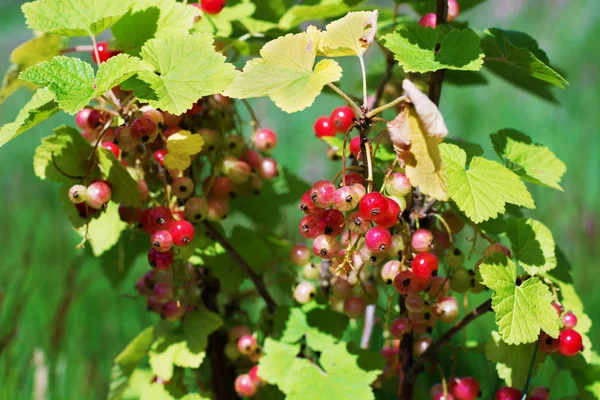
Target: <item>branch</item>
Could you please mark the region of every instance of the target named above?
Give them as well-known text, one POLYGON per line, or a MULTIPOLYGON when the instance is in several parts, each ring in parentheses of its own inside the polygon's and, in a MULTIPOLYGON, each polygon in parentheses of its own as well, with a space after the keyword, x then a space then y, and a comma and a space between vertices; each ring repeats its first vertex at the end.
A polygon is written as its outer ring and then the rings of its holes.
POLYGON ((413 332, 403 334, 400 344, 399 354, 400 362, 399 384, 398 389, 398 399, 400 400, 404 399, 409 400, 413 400, 413 393, 415 377, 411 372, 413 361, 413 332))
POLYGON ((386 53, 386 61, 387 59, 386 70, 383 79, 378 85, 373 106, 378 107, 380 103, 383 98, 384 91, 386 86, 392 77, 393 69, 395 65, 395 61, 392 53, 388 51, 382 47, 382 48, 386 53))
POLYGON ((271 314, 275 313, 276 304, 268 292, 263 279, 253 271, 251 267, 233 247, 229 241, 211 224, 207 221, 204 221, 203 224, 209 237, 211 238, 223 246, 229 256, 243 269, 245 273, 253 282, 257 290, 266 303, 268 309, 271 314))
POLYGON ((354 109, 357 119, 364 114, 363 113, 363 112, 359 106, 345 93, 339 88, 333 84, 331 83, 326 84, 334 91, 344 99, 349 105, 351 107, 354 109))
MULTIPOLYGON (((445 70, 441 69, 432 73, 430 77, 429 92, 429 98, 437 105, 439 105, 441 95, 442 85, 445 75, 445 70)), ((436 11, 436 22, 437 26, 447 23, 448 11, 448 5, 447 0, 437 0, 436 11)), ((439 44, 436 48, 436 52, 439 51, 439 44)))
POLYGON ((415 361, 412 371, 412 376, 416 376, 423 368, 426 362, 433 360, 439 351, 449 343, 451 339, 455 336, 469 324, 479 317, 491 310, 492 302, 490 298, 464 317, 464 318, 435 342, 431 344, 427 350, 415 361))

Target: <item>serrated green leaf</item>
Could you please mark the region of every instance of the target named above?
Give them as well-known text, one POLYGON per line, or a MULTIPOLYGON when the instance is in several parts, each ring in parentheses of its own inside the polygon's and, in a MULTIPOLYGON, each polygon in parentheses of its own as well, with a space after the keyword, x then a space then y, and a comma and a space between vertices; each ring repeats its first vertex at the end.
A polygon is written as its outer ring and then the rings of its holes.
POLYGON ((103 177, 111 183, 112 187, 112 193, 111 200, 128 207, 137 207, 141 206, 141 201, 136 181, 132 177, 127 170, 111 151, 105 148, 97 148, 98 161, 103 177))
POLYGON ((222 319, 219 315, 204 308, 202 308, 186 316, 183 325, 183 333, 173 332, 165 333, 161 333, 152 345, 149 355, 149 362, 154 373, 163 380, 168 380, 172 379, 174 366, 190 368, 198 368, 205 357, 205 350, 208 342, 207 337, 224 323, 222 319))
POLYGON ((271 338, 266 338, 264 345, 264 355, 258 362, 260 378, 271 384, 278 385, 284 383, 288 376, 289 370, 296 358, 300 350, 300 345, 291 344, 275 340, 271 338))
POLYGON ((500 157, 505 160, 508 167, 528 181, 534 183, 550 187, 559 190, 563 190, 560 184, 561 180, 567 169, 565 164, 550 150, 545 146, 533 143, 531 139, 526 135, 518 131, 510 129, 504 129, 490 136, 495 150, 500 157))
POLYGON ((467 141, 459 138, 456 139, 452 138, 445 138, 444 141, 446 143, 452 144, 457 146, 464 150, 467 156, 467 161, 469 164, 474 156, 483 156, 484 151, 482 147, 478 144, 467 141))
POLYGON ((86 243, 89 244, 94 256, 98 257, 109 250, 118 243, 121 233, 126 229, 127 224, 121 220, 118 209, 119 205, 111 201, 100 216, 94 219, 90 220, 88 224, 79 228, 78 231, 82 237, 87 238, 86 243))
POLYGON ((542 283, 538 277, 531 277, 518 283, 515 263, 503 254, 497 253, 487 259, 480 265, 480 274, 483 284, 493 290, 492 301, 492 307, 496 315, 496 320, 502 340, 508 344, 514 345, 530 343, 537 341, 541 330, 555 338, 559 335, 559 321, 556 311, 552 305, 553 297, 547 286, 542 283))
POLYGON ((39 0, 23 4, 22 9, 25 15, 30 29, 63 36, 95 36, 112 26, 125 14, 134 2, 134 0, 39 0))
POLYGON ((254 14, 256 7, 253 3, 247 0, 245 0, 240 3, 226 7, 219 13, 215 15, 204 15, 194 26, 194 31, 199 32, 206 32, 218 37, 229 37, 233 31, 232 22, 249 18, 254 14))
POLYGON ((24 106, 17 116, 14 122, 4 125, 0 130, 0 147, 40 123, 51 117, 59 110, 58 105, 54 99, 54 94, 46 89, 39 89, 33 96, 31 100, 24 106))
POLYGON ((534 209, 535 205, 529 192, 518 176, 497 162, 488 160, 482 157, 473 157, 468 170, 466 170, 466 152, 457 146, 443 143, 439 146, 442 158, 446 167, 447 184, 450 197, 463 212, 475 223, 479 223, 495 217, 500 213, 505 213, 505 204, 510 203, 534 209))
POLYGON ((67 113, 74 114, 88 104, 92 98, 97 97, 121 83, 139 71, 146 71, 152 69, 147 64, 136 58, 125 54, 120 54, 100 64, 96 77, 91 65, 77 58, 58 56, 29 68, 22 73, 19 78, 47 87, 55 96, 61 108, 67 113))
POLYGON ((600 356, 593 351, 588 362, 584 358, 577 355, 572 357, 565 357, 558 353, 554 355, 556 358, 557 364, 563 369, 570 371, 578 389, 580 397, 576 399, 587 400, 596 400, 600 398, 600 381, 598 378, 600 375, 600 356))
POLYGON ((179 36, 174 36, 164 39, 154 39, 147 41, 141 51, 141 57, 153 66, 156 72, 145 71, 139 72, 137 76, 124 83, 123 87, 134 91, 140 100, 148 103, 152 106, 174 114, 179 115, 187 111, 200 97, 220 93, 231 83, 236 75, 235 67, 231 64, 225 62, 226 58, 221 54, 216 52, 213 45, 213 39, 209 34, 200 33, 191 35, 179 36))
POLYGON ((297 26, 306 21, 319 20, 340 16, 348 12, 350 8, 341 0, 322 0, 319 4, 309 5, 299 4, 301 5, 293 5, 287 8, 287 11, 281 17, 279 21, 279 28, 282 30, 289 30, 297 26))
POLYGON ((543 224, 537 220, 521 218, 511 218, 506 221, 505 229, 507 236, 511 242, 511 246, 514 255, 518 261, 520 266, 524 268, 530 275, 536 275, 547 272, 555 268, 557 264, 555 252, 555 243, 551 231, 543 224))
POLYGON ((537 42, 532 38, 526 34, 514 31, 507 31, 495 28, 491 28, 486 31, 481 43, 486 57, 486 64, 493 66, 500 63, 500 68, 495 71, 500 71, 501 75, 518 74, 524 74, 559 87, 564 88, 568 83, 560 74, 555 71, 548 65, 549 61, 546 55, 538 46, 537 42))
POLYGON ((319 45, 319 54, 329 57, 352 56, 362 57, 373 41, 377 30, 378 11, 362 11, 360 12, 351 12, 342 18, 332 22, 326 26, 326 30, 322 33, 319 45))
MULTIPOLYGON (((498 332, 494 331, 491 334, 491 339, 485 344, 485 354, 487 359, 495 363, 499 378, 505 381, 507 387, 524 387, 530 366, 537 342, 523 345, 509 345, 503 342, 498 332)), ((533 369, 533 377, 545 359, 546 355, 543 351, 538 351, 533 369)))
POLYGON ((124 391, 128 385, 132 374, 139 364, 147 355, 154 338, 154 331, 153 327, 148 327, 134 338, 120 354, 115 358, 111 373, 111 378, 109 388, 109 393, 106 400, 119 400, 124 391))
POLYGON ((66 177, 57 170, 52 161, 53 154, 56 165, 64 172, 73 176, 85 176, 87 169, 87 158, 90 154, 92 150, 90 143, 82 137, 81 133, 75 129, 67 126, 61 125, 54 130, 54 135, 44 138, 36 150, 33 162, 35 175, 43 180, 48 179, 53 181, 71 184, 77 183, 72 179, 66 177))
POLYGON ((198 8, 172 0, 136 0, 130 10, 113 26, 111 30, 116 40, 115 48, 136 54, 147 41, 154 38, 164 39, 170 36, 185 35, 192 29, 195 19, 201 14, 198 8))
POLYGON ((300 111, 311 105, 327 83, 339 80, 342 72, 341 68, 335 61, 325 59, 314 65, 320 38, 320 33, 314 26, 310 26, 305 33, 289 34, 267 43, 260 51, 262 57, 251 60, 245 65, 243 73, 237 76, 233 83, 224 93, 227 96, 240 99, 269 96, 279 108, 288 113, 300 111))
POLYGON ((312 349, 318 351, 324 351, 331 345, 339 341, 348 325, 348 318, 343 315, 316 304, 311 304, 301 307, 279 307, 276 312, 275 319, 275 331, 279 333, 279 339, 284 342, 289 343, 297 343, 301 338, 305 337, 307 345, 312 349))
POLYGON ((55 56, 60 54, 60 52, 63 48, 64 42, 63 38, 59 36, 43 34, 39 36, 34 37, 16 48, 10 55, 11 64, 3 79, 0 89, 0 104, 9 96, 20 87, 24 85, 35 86, 18 78, 19 74, 26 69, 40 62, 48 60, 55 56))
POLYGON ((125 279, 130 271, 135 266, 135 260, 139 257, 146 259, 148 250, 148 237, 145 233, 138 231, 124 230, 121 234, 117 244, 97 259, 104 275, 113 288, 118 288, 125 279))
POLYGON ((418 72, 422 73, 443 69, 476 71, 482 68, 483 62, 483 53, 480 47, 480 39, 475 33, 468 29, 453 29, 442 36, 441 28, 436 30, 415 24, 408 24, 395 32, 382 37, 385 47, 394 53, 395 58, 406 72, 418 72), (439 42, 439 50, 436 50, 439 42))

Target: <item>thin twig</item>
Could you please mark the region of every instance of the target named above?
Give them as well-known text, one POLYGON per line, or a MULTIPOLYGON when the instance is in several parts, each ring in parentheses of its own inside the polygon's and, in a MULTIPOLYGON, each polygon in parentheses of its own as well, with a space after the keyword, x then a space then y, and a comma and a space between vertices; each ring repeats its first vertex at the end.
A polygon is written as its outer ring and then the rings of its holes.
POLYGON ((363 112, 359 106, 345 93, 339 88, 333 84, 332 83, 328 83, 327 85, 345 100, 354 110, 357 118, 361 116, 363 116, 363 112))
POLYGON ((370 345, 370 341, 372 334, 375 321, 375 314, 376 306, 373 304, 369 304, 366 308, 365 313, 365 317, 362 336, 361 339, 361 349, 368 349, 370 345))
POLYGON ((367 110, 368 104, 367 81, 366 76, 366 70, 363 56, 362 55, 358 57, 360 61, 361 71, 362 75, 363 93, 363 109, 367 110))
POLYGON ((356 123, 352 123, 352 124, 346 131, 344 135, 344 138, 342 152, 342 186, 346 186, 345 180, 346 172, 346 159, 347 153, 346 151, 348 135, 357 125, 356 123))
POLYGON ((394 100, 367 113, 365 117, 369 119, 384 111, 397 105, 398 104, 407 100, 407 96, 400 96, 394 100))
POLYGON ((262 277, 256 274, 251 267, 233 247, 229 241, 211 224, 207 220, 202 223, 206 230, 207 235, 220 244, 221 244, 229 256, 243 269, 245 273, 253 282, 257 290, 266 303, 268 309, 271 314, 275 313, 276 304, 268 292, 262 277))
POLYGON ((239 100, 244 104, 247 109, 248 110, 252 120, 251 124, 252 126, 254 131, 256 131, 259 127, 260 129, 260 124, 259 119, 258 119, 256 114, 248 101, 244 99, 239 100))
POLYGON ((369 139, 363 140, 364 152, 364 156, 366 160, 366 179, 368 187, 367 188, 367 192, 371 192, 373 189, 373 169, 371 153, 371 144, 369 139))
POLYGON ((526 400, 527 395, 533 374, 533 370, 535 365, 535 359, 536 361, 539 345, 539 340, 538 338, 538 343, 536 343, 533 354, 530 364, 525 384, 522 392, 523 394, 522 399, 520 400, 526 400))
POLYGON ((54 152, 52 152, 51 155, 51 159, 54 166, 57 170, 60 173, 64 176, 71 179, 77 180, 81 180, 85 178, 84 176, 77 176, 71 175, 63 171, 57 164, 55 159, 54 152))

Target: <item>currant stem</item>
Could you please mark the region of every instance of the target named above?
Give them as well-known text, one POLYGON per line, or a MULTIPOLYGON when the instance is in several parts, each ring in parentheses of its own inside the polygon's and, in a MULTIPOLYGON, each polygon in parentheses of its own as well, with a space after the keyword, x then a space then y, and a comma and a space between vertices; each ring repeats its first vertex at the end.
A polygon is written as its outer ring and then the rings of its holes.
POLYGON ((401 96, 396 99, 384 105, 374 109, 367 113, 365 117, 369 119, 372 118, 378 114, 403 102, 409 99, 405 96, 401 96))
POLYGON ((332 83, 328 83, 327 85, 345 100, 354 110, 357 117, 362 116, 363 116, 363 112, 359 106, 346 94, 339 88, 333 84, 332 83))
POLYGON ((57 170, 59 173, 68 178, 76 180, 81 180, 85 178, 84 176, 77 176, 71 175, 63 171, 57 164, 55 158, 53 151, 51 154, 51 159, 54 166, 57 170))
POLYGON ((525 384, 522 392, 523 394, 522 399, 520 400, 526 400, 527 394, 531 381, 533 375, 533 371, 539 347, 539 338, 538 341, 535 346, 532 358, 530 363, 528 372, 525 384))
POLYGON ((444 218, 440 215, 436 213, 432 213, 431 215, 432 215, 441 222, 449 236, 449 242, 451 246, 453 243, 453 236, 449 226, 444 218))
POLYGON ((208 236, 223 246, 223 247, 232 260, 238 264, 249 278, 251 279, 258 292, 266 303, 267 304, 267 308, 270 314, 274 314, 276 308, 276 304, 267 290, 263 278, 255 273, 250 266, 235 249, 231 244, 212 224, 204 220, 203 225, 208 236))
POLYGON ((252 120, 251 124, 254 132, 259 128, 260 128, 260 123, 258 118, 252 107, 248 101, 244 99, 241 99, 241 101, 245 106, 249 112, 252 120))
MULTIPOLYGON (((344 138, 342 152, 342 186, 345 186, 346 166, 346 151, 348 135, 357 124, 353 123, 346 131, 344 135, 344 138)), ((336 178, 335 177, 334 182, 336 178)))
POLYGON ((97 46, 96 37, 93 35, 90 36, 93 46, 93 52, 97 61, 98 65, 100 63, 100 59, 98 50, 97 46))
POLYGON ((365 111, 368 107, 368 98, 367 87, 366 70, 363 56, 359 56, 358 58, 359 58, 361 69, 362 76, 363 90, 363 108, 365 111))

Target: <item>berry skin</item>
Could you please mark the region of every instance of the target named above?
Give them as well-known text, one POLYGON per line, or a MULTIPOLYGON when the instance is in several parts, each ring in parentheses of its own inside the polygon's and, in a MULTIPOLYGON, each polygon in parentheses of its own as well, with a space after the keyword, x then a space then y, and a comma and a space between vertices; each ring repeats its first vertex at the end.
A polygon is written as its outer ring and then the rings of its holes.
POLYGON ((323 116, 318 118, 315 122, 314 126, 314 130, 316 137, 320 138, 330 136, 335 136, 336 132, 335 127, 328 116, 323 116))
POLYGON ((158 149, 160 150, 156 150, 153 154, 153 156, 157 163, 162 167, 164 167, 164 158, 167 154, 169 152, 165 149, 158 149))
POLYGON ((403 295, 408 295, 412 282, 415 278, 412 272, 408 270, 404 270, 397 274, 394 279, 393 284, 395 288, 399 293, 403 295))
POLYGON ((75 185, 70 188, 68 193, 70 201, 75 204, 80 204, 85 202, 87 197, 87 190, 85 186, 81 185, 75 185))
POLYGON ((323 259, 331 259, 335 257, 338 253, 340 249, 340 244, 337 238, 327 235, 320 235, 315 238, 313 244, 313 250, 314 254, 323 259))
POLYGON ((435 255, 431 253, 419 253, 413 260, 411 264, 412 270, 415 276, 419 278, 426 279, 430 279, 433 277, 437 276, 438 270, 438 261, 435 255))
POLYGON ((311 190, 309 190, 304 193, 298 206, 301 211, 308 215, 320 215, 324 210, 315 205, 311 199, 311 190))
POLYGON ((240 159, 244 161, 256 172, 258 172, 261 168, 263 160, 263 156, 261 154, 254 150, 247 150, 247 151, 243 153, 240 159))
POLYGON ((452 21, 453 20, 459 15, 460 9, 459 5, 457 1, 458 0, 448 0, 448 21, 452 21))
POLYGON ((194 189, 194 182, 190 178, 186 177, 181 177, 173 180, 171 184, 172 191, 175 196, 179 199, 184 200, 188 198, 193 195, 194 189))
POLYGON ((550 336, 546 333, 542 332, 540 336, 539 343, 539 349, 545 353, 553 353, 559 350, 559 339, 555 339, 550 336))
POLYGON ((334 236, 338 236, 344 231, 346 224, 345 216, 338 210, 334 209, 326 209, 320 216, 317 225, 318 232, 322 234, 334 236))
POLYGON ((339 277, 332 285, 332 295, 336 297, 337 299, 344 300, 348 299, 351 295, 353 290, 353 286, 346 280, 339 277))
POLYGON ((171 211, 166 207, 155 207, 149 210, 147 217, 147 222, 150 233, 160 230, 169 230, 173 222, 173 217, 171 211))
POLYGON ((387 252, 388 256, 392 257, 396 257, 401 256, 402 251, 404 250, 406 246, 404 242, 404 240, 401 234, 394 234, 396 235, 392 235, 392 243, 390 247, 388 248, 387 252))
POLYGON ((230 210, 229 201, 227 198, 209 198, 207 203, 208 207, 208 211, 207 218, 210 221, 217 222, 222 220, 228 216, 230 210))
POLYGON ((453 322, 458 318, 459 314, 459 309, 457 300, 453 297, 446 297, 439 300, 436 304, 435 311, 441 321, 449 324, 453 322))
POLYGON ((250 166, 245 162, 240 160, 233 156, 226 156, 222 162, 221 167, 223 174, 227 176, 234 184, 242 184, 248 181, 250 177, 252 171, 250 166))
POLYGON ((230 178, 219 176, 215 178, 209 192, 210 178, 208 178, 204 181, 202 186, 204 195, 207 197, 218 198, 222 198, 235 197, 234 185, 230 178))
POLYGON ((153 121, 156 125, 156 126, 160 127, 165 125, 165 122, 163 114, 159 111, 155 109, 151 108, 146 109, 145 107, 141 110, 145 110, 143 116, 153 121))
POLYGON ((420 313, 423 309, 425 306, 425 301, 422 295, 417 294, 413 293, 409 293, 406 297, 405 299, 405 303, 406 307, 410 314, 411 313, 420 313))
POLYGON ((253 382, 258 386, 260 386, 264 383, 258 374, 258 365, 256 365, 252 367, 248 373, 248 374, 253 382))
POLYGON ((262 161, 260 169, 257 172, 260 177, 266 180, 271 180, 279 175, 278 164, 274 159, 270 158, 266 158, 262 161))
POLYGON ((375 219, 375 223, 379 226, 388 229, 398 224, 401 218, 402 210, 400 206, 396 201, 391 198, 386 198, 388 206, 388 210, 383 217, 375 219))
POLYGON ((352 155, 357 159, 359 158, 359 154, 361 150, 361 139, 359 136, 355 137, 350 140, 349 149, 352 155))
POLYGON ((354 319, 363 317, 365 313, 366 306, 366 302, 362 297, 358 296, 353 296, 349 298, 344 302, 344 311, 347 316, 354 319))
POLYGON ((475 378, 471 377, 465 377, 461 378, 456 378, 451 382, 450 387, 450 391, 454 398, 458 400, 475 400, 480 394, 480 384, 475 378))
POLYGON ((186 201, 184 211, 184 215, 187 220, 192 221, 199 221, 202 219, 207 217, 209 212, 209 207, 207 202, 204 198, 198 197, 192 197, 186 201))
POLYGON ((257 347, 257 343, 256 338, 255 338, 251 335, 244 335, 238 339, 237 344, 238 350, 241 354, 248 355, 252 354, 256 349, 257 347))
POLYGON ((416 357, 417 357, 423 354, 431 344, 434 340, 430 337, 419 337, 415 342, 413 346, 413 352, 415 356, 416 357))
POLYGON ((172 236, 173 240, 173 244, 177 246, 186 246, 194 239, 195 231, 193 225, 189 222, 185 220, 174 221, 169 230, 172 236))
POLYGON ((503 387, 498 390, 495 395, 495 400, 520 400, 522 396, 522 392, 518 389, 510 387, 503 387))
POLYGON ((88 206, 95 209, 102 209, 106 207, 111 198, 111 189, 110 185, 103 181, 98 181, 89 185, 86 191, 87 195, 86 200, 85 200, 88 206))
POLYGON ((307 282, 303 282, 296 286, 294 293, 294 298, 297 302, 301 304, 305 304, 311 301, 316 298, 316 290, 313 284, 307 282))
POLYGON ((161 230, 154 233, 151 238, 151 242, 153 247, 160 252, 165 252, 170 250, 173 244, 173 240, 172 236, 169 231, 161 230))
POLYGON ((317 207, 322 208, 327 208, 334 205, 336 189, 333 183, 329 181, 325 180, 320 180, 315 183, 310 190, 310 197, 312 201, 317 207))
POLYGON ((362 217, 358 211, 355 211, 350 214, 347 219, 347 226, 350 231, 354 233, 360 234, 364 234, 368 231, 370 226, 369 222, 362 217))
POLYGON ((269 152, 276 146, 278 139, 276 134, 273 130, 265 128, 257 130, 253 137, 253 142, 256 147, 260 150, 265 152, 269 152))
POLYGON ((424 15, 423 15, 421 19, 419 21, 419 25, 421 25, 425 27, 430 27, 435 29, 437 21, 436 18, 436 14, 434 13, 429 13, 424 15))
POLYGON ((154 121, 144 116, 141 116, 133 121, 130 128, 132 137, 137 140, 143 143, 149 143, 153 142, 156 138, 158 134, 158 127, 154 121))
POLYGON ((549 400, 550 398, 550 393, 548 389, 544 387, 536 387, 527 398, 527 400, 549 400))
POLYGON ((303 270, 303 275, 306 279, 311 280, 317 279, 319 276, 319 269, 315 264, 311 263, 308 263, 304 265, 303 270))
POLYGON ((344 186, 337 189, 334 195, 334 205, 337 210, 345 212, 354 210, 358 204, 360 200, 359 196, 356 196, 353 187, 348 186, 344 186))
POLYGON ((461 267, 464 262, 464 255, 459 248, 455 248, 451 251, 447 252, 445 256, 444 255, 444 260, 449 267, 456 268, 461 267))
POLYGON ((386 229, 378 226, 370 229, 366 234, 365 239, 365 243, 368 249, 372 251, 384 251, 391 245, 392 239, 390 232, 386 229))
POLYGON ((381 276, 385 284, 388 285, 392 284, 396 275, 401 271, 402 265, 399 260, 391 260, 384 264, 381 270, 381 276))
POLYGON ((559 337, 559 351, 562 355, 567 356, 573 356, 579 353, 583 349, 582 342, 582 338, 580 334, 576 331, 572 329, 568 328, 561 331, 559 337))
POLYGON ((384 216, 387 212, 389 208, 386 198, 380 193, 376 192, 372 192, 367 194, 363 197, 359 203, 359 209, 362 217, 366 220, 371 220, 376 219, 380 216, 384 216))
POLYGON ((174 293, 173 287, 169 283, 163 282, 159 282, 154 285, 153 290, 153 295, 157 300, 161 301, 165 301, 173 297, 174 293))
POLYGON ((450 282, 450 286, 452 290, 461 293, 465 293, 471 286, 471 280, 472 278, 468 270, 462 267, 460 267, 455 269, 451 277, 450 282))
POLYGON ((300 222, 299 226, 300 232, 302 236, 308 239, 312 239, 316 238, 319 234, 318 226, 319 218, 318 216, 306 215, 300 222))
POLYGON ((355 117, 354 112, 351 107, 347 106, 342 106, 335 109, 330 116, 330 120, 339 134, 340 133, 345 133, 349 128, 352 124, 355 117))
POLYGON ((94 110, 88 108, 84 108, 77 113, 75 120, 76 124, 82 129, 87 130, 92 128, 94 128, 89 125, 89 119, 90 115, 94 110))
POLYGON ((174 257, 171 251, 164 252, 160 252, 153 247, 149 250, 148 255, 148 262, 151 267, 160 270, 164 271, 169 269, 173 262, 174 257))
POLYGON ((391 322, 389 330, 391 335, 396 338, 400 338, 404 334, 410 332, 411 328, 411 323, 408 318, 402 317, 403 318, 398 318, 391 322))
POLYGON ((200 6, 203 11, 208 14, 214 15, 220 13, 225 6, 225 0, 200 0, 200 6))
POLYGON ((577 324, 577 317, 571 311, 567 311, 562 317, 562 321, 565 328, 574 328, 577 324))
POLYGON ((163 304, 161 308, 161 316, 165 319, 169 321, 175 321, 179 320, 184 316, 185 312, 185 305, 180 301, 172 300, 174 301, 169 301, 163 304))
POLYGON ((412 190, 412 186, 407 176, 403 173, 399 172, 391 173, 390 179, 385 182, 387 183, 386 188, 388 194, 395 196, 403 197, 409 194, 412 190))
POLYGON ((512 258, 512 254, 510 250, 507 247, 500 243, 495 243, 490 245, 484 250, 483 259, 484 259, 491 256, 492 254, 497 253, 504 253, 508 258, 512 258))
POLYGON ((433 247, 434 240, 433 235, 429 230, 424 229, 420 229, 415 231, 413 235, 411 240, 411 244, 414 250, 421 253, 431 251, 433 247))
POLYGON ((301 243, 295 245, 290 254, 290 258, 293 263, 298 266, 302 266, 309 263, 311 257, 310 250, 305 244, 301 243))
POLYGON ((250 376, 247 374, 242 374, 237 377, 235 381, 234 386, 235 390, 239 396, 246 397, 252 397, 256 394, 257 386, 250 376))
POLYGON ((107 61, 108 59, 117 54, 117 53, 112 51, 108 49, 108 43, 106 42, 98 42, 96 45, 96 49, 98 54, 96 57, 96 52, 94 51, 91 52, 92 58, 97 64, 99 64, 107 61))
POLYGON ((346 186, 351 186, 354 184, 361 184, 364 188, 365 181, 362 175, 356 172, 351 172, 345 175, 346 186))
POLYGON ((433 278, 430 283, 428 290, 429 295, 431 296, 429 300, 434 299, 445 297, 450 289, 450 281, 446 279, 446 277, 441 276, 437 275, 439 276, 433 278))

